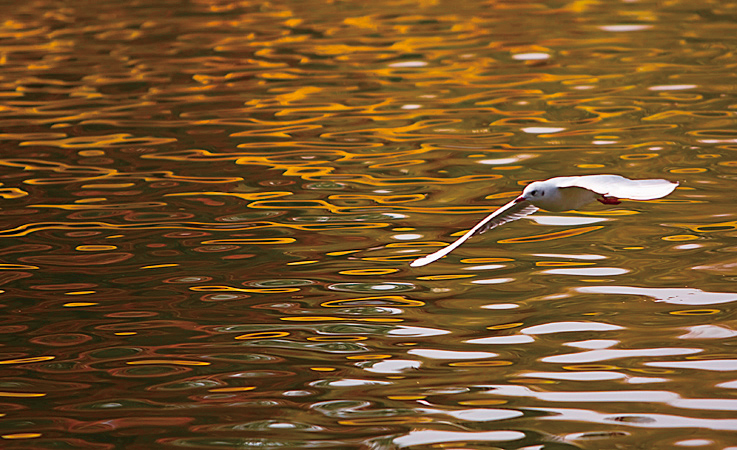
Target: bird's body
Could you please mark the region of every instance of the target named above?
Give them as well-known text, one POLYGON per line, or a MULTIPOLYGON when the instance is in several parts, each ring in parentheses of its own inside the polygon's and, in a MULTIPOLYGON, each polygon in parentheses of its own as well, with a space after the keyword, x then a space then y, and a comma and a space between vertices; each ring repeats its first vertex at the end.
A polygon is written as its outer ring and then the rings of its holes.
POLYGON ((490 229, 533 213, 540 208, 550 211, 565 211, 575 209, 597 200, 604 204, 618 204, 620 198, 639 200, 650 200, 663 197, 671 193, 679 184, 662 179, 633 180, 617 175, 589 175, 587 176, 557 177, 542 181, 537 181, 527 185, 519 197, 496 210, 453 243, 434 253, 413 261, 410 266, 415 267, 424 266, 441 258, 459 246, 473 235, 480 234, 490 229))
POLYGON ((556 212, 561 211, 573 210, 590 203, 597 199, 597 197, 601 197, 594 192, 583 188, 576 187, 572 187, 561 189, 546 185, 545 182, 538 182, 540 185, 535 192, 543 192, 546 194, 535 198, 526 198, 527 201, 537 207, 544 210, 556 212))

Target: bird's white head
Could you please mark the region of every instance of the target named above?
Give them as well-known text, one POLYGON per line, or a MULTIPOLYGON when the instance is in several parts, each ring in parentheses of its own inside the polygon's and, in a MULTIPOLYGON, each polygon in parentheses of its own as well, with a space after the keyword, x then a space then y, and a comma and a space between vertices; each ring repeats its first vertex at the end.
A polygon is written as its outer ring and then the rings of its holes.
POLYGON ((558 188, 543 181, 536 181, 526 186, 521 195, 516 201, 521 201, 526 200, 535 203, 536 201, 540 201, 555 195, 555 192, 558 188))
POLYGON ((572 187, 560 188, 557 182, 557 178, 546 180, 533 182, 526 186, 522 193, 514 202, 527 201, 537 207, 550 211, 563 211, 575 209, 594 200, 596 196, 595 192, 582 188, 572 187))
POLYGON ((560 201, 560 191, 554 184, 550 183, 546 181, 537 181, 527 185, 520 196, 514 201, 517 202, 528 201, 534 205, 548 210, 555 209, 555 205, 560 201))

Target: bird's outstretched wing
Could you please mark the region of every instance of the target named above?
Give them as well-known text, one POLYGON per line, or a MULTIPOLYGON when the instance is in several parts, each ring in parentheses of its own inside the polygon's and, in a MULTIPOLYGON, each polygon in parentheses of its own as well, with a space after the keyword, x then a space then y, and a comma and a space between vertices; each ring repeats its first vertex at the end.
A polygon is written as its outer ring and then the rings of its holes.
POLYGON ((500 210, 510 204, 505 205, 501 208, 490 215, 480 222, 481 226, 471 235, 482 234, 494 228, 509 222, 522 218, 535 212, 540 209, 526 201, 514 204, 515 206, 519 205, 522 208, 511 208, 505 211, 500 210))
POLYGON ((560 188, 575 187, 583 188, 594 192, 601 195, 636 200, 652 200, 667 196, 678 186, 678 183, 663 179, 651 179, 633 180, 617 175, 589 175, 587 176, 557 177, 549 180, 555 182, 555 185, 560 188))
POLYGON ((505 223, 516 220, 533 213, 539 209, 526 201, 516 202, 512 201, 501 207, 478 223, 470 230, 451 244, 429 255, 417 259, 410 264, 411 267, 420 267, 431 263, 441 258, 451 252, 472 236, 478 234, 482 233, 505 223))

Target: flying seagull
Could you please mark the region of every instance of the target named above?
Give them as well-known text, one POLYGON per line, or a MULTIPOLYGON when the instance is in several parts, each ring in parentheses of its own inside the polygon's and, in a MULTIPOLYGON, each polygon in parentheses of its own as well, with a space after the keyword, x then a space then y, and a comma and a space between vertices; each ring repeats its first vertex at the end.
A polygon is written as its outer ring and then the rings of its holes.
POLYGON ((419 267, 432 263, 451 252, 471 237, 506 223, 519 219, 535 212, 540 208, 550 211, 563 211, 576 209, 595 200, 605 204, 619 204, 621 198, 636 200, 651 200, 668 196, 679 184, 663 179, 653 179, 633 180, 617 175, 589 175, 583 176, 557 177, 542 181, 536 181, 526 186, 521 195, 486 217, 453 243, 429 255, 414 260, 409 266, 419 267))

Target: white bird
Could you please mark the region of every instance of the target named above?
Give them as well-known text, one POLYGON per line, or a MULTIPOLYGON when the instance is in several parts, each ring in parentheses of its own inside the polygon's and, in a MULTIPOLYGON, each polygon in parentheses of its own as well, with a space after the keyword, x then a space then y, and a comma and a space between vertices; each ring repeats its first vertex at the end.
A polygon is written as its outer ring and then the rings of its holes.
POLYGON ((636 200, 651 200, 668 196, 679 184, 663 179, 632 180, 618 175, 589 175, 585 176, 557 177, 546 180, 534 182, 526 186, 521 195, 486 217, 453 243, 429 255, 414 260, 409 266, 420 267, 431 263, 448 254, 474 235, 483 233, 502 224, 519 219, 535 212, 540 208, 550 211, 563 211, 576 209, 595 200, 605 204, 619 204, 621 198, 636 200))

